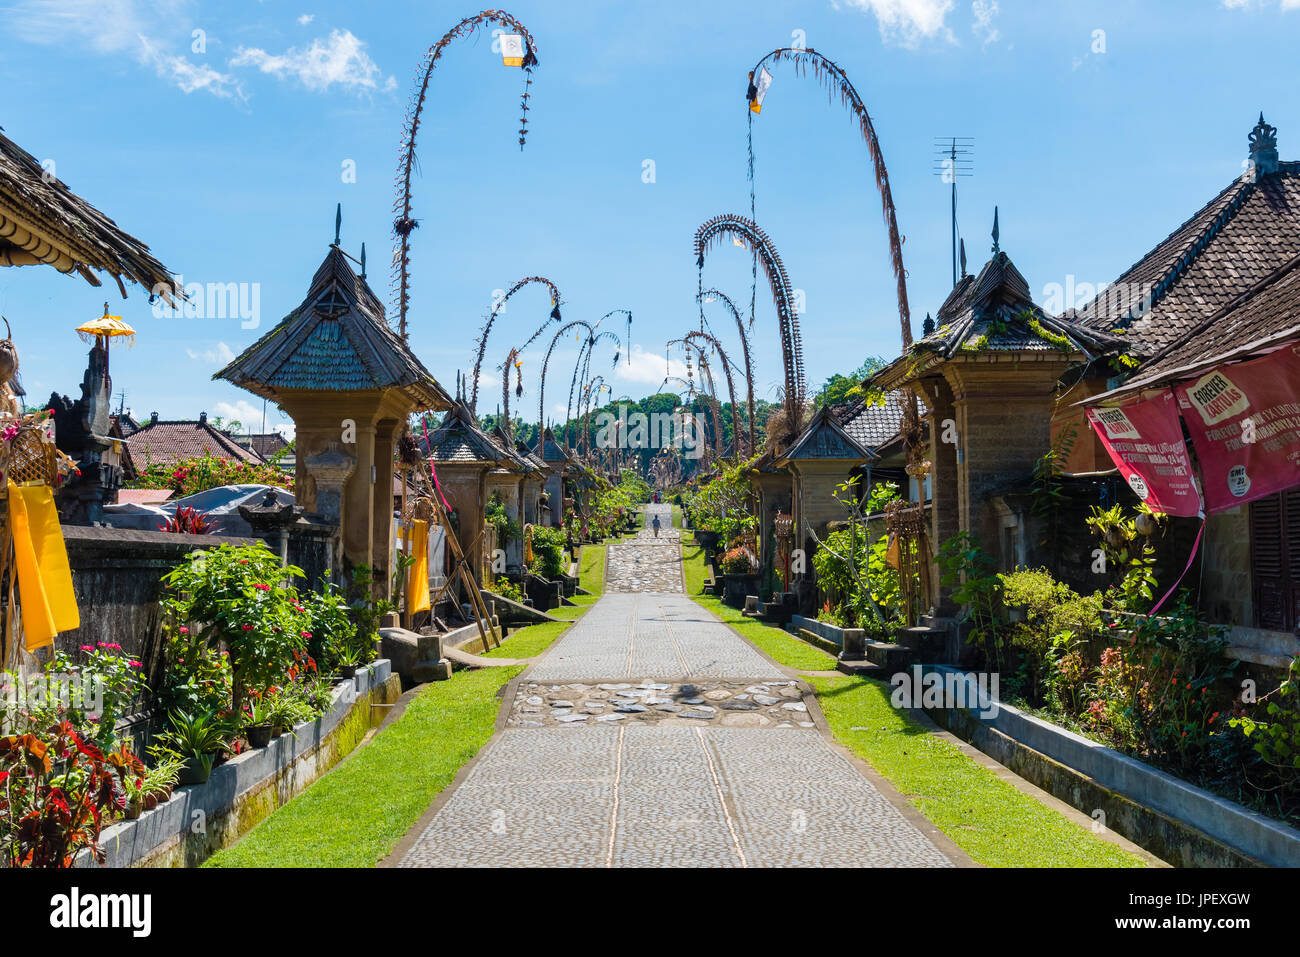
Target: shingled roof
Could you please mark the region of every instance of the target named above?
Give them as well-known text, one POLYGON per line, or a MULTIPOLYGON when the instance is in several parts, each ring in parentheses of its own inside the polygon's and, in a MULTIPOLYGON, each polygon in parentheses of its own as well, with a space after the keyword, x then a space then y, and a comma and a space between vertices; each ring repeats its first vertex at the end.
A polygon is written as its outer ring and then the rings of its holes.
POLYGON ((255 453, 240 446, 228 435, 209 424, 204 416, 197 420, 150 420, 123 441, 128 473, 138 474, 150 465, 170 467, 182 460, 202 456, 207 452, 215 457, 260 464, 265 460, 255 453))
POLYGON ((831 407, 822 406, 814 415, 802 432, 779 458, 778 465, 793 461, 828 460, 870 461, 877 458, 874 452, 851 437, 840 423, 831 407))
POLYGON ((106 272, 115 279, 124 299, 127 295, 123 278, 142 285, 152 293, 157 291, 169 305, 180 292, 166 267, 149 253, 147 245, 120 229, 114 222, 46 171, 37 159, 0 133, 0 266, 47 264, 65 273, 77 272, 95 287, 103 283, 91 270, 106 272))
POLYGON ((532 468, 540 472, 550 471, 544 460, 528 447, 527 443, 521 440, 516 440, 515 445, 515 450, 523 459, 529 463, 532 468))
POLYGON ((1122 350, 1125 341, 1116 336, 1049 315, 1034 303, 1028 283, 1004 251, 996 251, 977 276, 964 276, 936 313, 936 330, 915 343, 915 350, 934 352, 948 359, 960 351, 1078 351, 1088 358, 1122 350))
POLYGON ((542 443, 542 459, 548 464, 568 464, 572 462, 572 456, 557 441, 551 428, 547 427, 543 432, 542 443))
MULTIPOLYGON (((874 451, 898 437, 901 429, 907 396, 901 389, 886 393, 883 405, 860 398, 832 409, 847 435, 864 448, 874 451)), ((924 417, 928 411, 924 402, 918 401, 918 415, 924 417)))
POLYGON ((477 463, 514 470, 523 469, 515 455, 508 452, 478 426, 473 415, 462 402, 455 402, 451 409, 447 412, 440 427, 430 436, 428 457, 435 463, 477 463))
POLYGON ((1285 266, 1191 329, 1158 353, 1118 389, 1086 400, 1089 404, 1104 400, 1110 401, 1165 383, 1191 378, 1225 362, 1244 360, 1300 339, 1300 258, 1299 254, 1285 266))
POLYGON ((1071 315, 1092 330, 1123 329, 1134 354, 1148 358, 1164 351, 1209 317, 1218 314, 1300 253, 1300 162, 1277 162, 1276 129, 1265 123, 1262 114, 1250 137, 1252 163, 1245 174, 1228 184, 1218 195, 1127 270, 1093 301, 1071 315))
POLYGON ((398 388, 406 392, 421 408, 448 409, 453 401, 385 320, 384 308, 362 277, 357 276, 341 249, 333 244, 312 280, 308 294, 301 304, 276 326, 215 375, 274 402, 280 393, 296 391, 362 391, 398 388))

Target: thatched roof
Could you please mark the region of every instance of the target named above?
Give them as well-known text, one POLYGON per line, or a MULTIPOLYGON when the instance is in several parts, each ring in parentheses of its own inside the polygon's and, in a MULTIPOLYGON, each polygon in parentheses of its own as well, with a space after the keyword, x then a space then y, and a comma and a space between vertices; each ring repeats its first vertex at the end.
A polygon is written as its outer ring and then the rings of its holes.
POLYGON ((166 267, 150 254, 146 245, 118 228, 116 224, 54 177, 48 176, 38 160, 5 136, 0 133, 0 266, 50 265, 64 273, 77 272, 95 287, 103 284, 92 270, 106 272, 115 279, 124 298, 126 293, 123 278, 139 284, 152 293, 159 292, 169 304, 180 291, 166 267))
POLYGON ((215 375, 272 401, 285 392, 318 391, 339 392, 398 389, 408 393, 419 408, 446 410, 454 402, 386 321, 383 306, 362 277, 356 275, 341 248, 331 246, 302 303, 276 326, 215 375))

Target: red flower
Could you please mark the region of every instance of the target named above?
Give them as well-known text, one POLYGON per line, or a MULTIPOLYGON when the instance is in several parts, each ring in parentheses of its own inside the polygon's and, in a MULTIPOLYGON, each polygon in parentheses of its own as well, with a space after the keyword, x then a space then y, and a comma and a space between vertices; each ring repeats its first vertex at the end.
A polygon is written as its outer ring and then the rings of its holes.
POLYGON ((259 583, 254 583, 253 587, 260 590, 266 591, 270 591, 270 586, 265 584, 259 583))
POLYGON ((253 625, 249 624, 245 624, 241 626, 243 631, 249 631, 253 630, 253 625))

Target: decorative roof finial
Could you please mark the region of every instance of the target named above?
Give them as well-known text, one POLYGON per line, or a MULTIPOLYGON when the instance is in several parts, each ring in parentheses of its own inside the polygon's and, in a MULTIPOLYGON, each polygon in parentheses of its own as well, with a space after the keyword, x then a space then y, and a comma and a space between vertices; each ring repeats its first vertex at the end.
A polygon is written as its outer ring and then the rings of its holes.
POLYGON ((935 325, 934 321, 928 312, 922 326, 923 337, 929 337, 935 330, 935 325))
POLYGON ((363 242, 361 246, 360 261, 361 272, 360 273, 360 278, 364 280, 366 277, 366 252, 365 243, 363 242))
POLYGON ((959 240, 960 267, 961 269, 961 278, 966 278, 967 274, 967 263, 964 245, 964 238, 959 240))
POLYGON ((994 221, 992 231, 992 240, 993 238, 992 253, 995 255, 1000 253, 999 232, 998 208, 995 204, 995 210, 994 221))
POLYGON ((336 207, 335 236, 332 245, 336 247, 340 245, 341 219, 341 203, 338 203, 336 207))
POLYGON ((1277 173, 1279 160, 1276 140, 1277 129, 1266 122, 1261 111, 1257 124, 1249 134, 1249 165, 1255 176, 1277 173))

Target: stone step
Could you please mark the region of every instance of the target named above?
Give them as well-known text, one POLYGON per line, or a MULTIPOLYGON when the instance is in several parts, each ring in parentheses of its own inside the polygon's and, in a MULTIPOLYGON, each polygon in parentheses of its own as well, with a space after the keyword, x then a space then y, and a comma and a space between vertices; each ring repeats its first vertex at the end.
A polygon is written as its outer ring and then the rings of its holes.
POLYGON ((838 660, 836 664, 836 670, 849 675, 871 678, 885 682, 889 681, 893 671, 873 662, 866 660, 838 660))
POLYGON ((874 641, 866 641, 864 645, 864 652, 868 660, 892 672, 905 669, 916 661, 916 655, 913 649, 904 645, 886 642, 874 641))
POLYGON ((900 628, 895 631, 899 644, 911 649, 922 661, 936 661, 941 659, 948 639, 948 633, 946 629, 934 626, 917 625, 909 628, 900 628))

